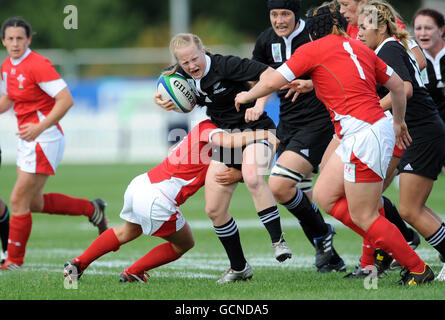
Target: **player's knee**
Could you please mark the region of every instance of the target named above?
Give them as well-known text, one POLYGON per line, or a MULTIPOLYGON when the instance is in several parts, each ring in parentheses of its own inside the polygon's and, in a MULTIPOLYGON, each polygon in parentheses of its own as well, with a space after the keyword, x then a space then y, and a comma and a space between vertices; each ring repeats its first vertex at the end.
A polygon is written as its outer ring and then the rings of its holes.
POLYGON ((10 197, 10 203, 12 211, 13 212, 17 212, 22 211, 22 208, 30 206, 28 205, 30 204, 25 204, 24 201, 25 197, 17 192, 12 192, 11 196, 10 197))
POLYGON ((286 183, 282 183, 273 177, 271 176, 269 179, 269 187, 276 201, 280 203, 284 203, 288 201, 292 197, 292 193, 296 192, 295 191, 295 183, 287 184, 286 183))
POLYGON ((206 203, 205 211, 208 217, 213 221, 217 220, 224 215, 224 213, 218 205, 219 204, 214 202, 212 203, 206 203))
POLYGON ((408 205, 403 203, 399 203, 399 213, 402 218, 402 219, 411 224, 415 219, 419 210, 414 206, 408 205))
POLYGON ((335 202, 331 200, 324 196, 322 190, 318 189, 315 184, 315 186, 312 195, 312 199, 318 206, 321 210, 327 213, 330 213, 335 204, 335 202))
POLYGON ((261 185, 265 183, 264 178, 264 177, 258 174, 256 170, 256 168, 250 167, 245 170, 243 167, 243 178, 244 182, 249 190, 254 190, 258 189, 261 185))

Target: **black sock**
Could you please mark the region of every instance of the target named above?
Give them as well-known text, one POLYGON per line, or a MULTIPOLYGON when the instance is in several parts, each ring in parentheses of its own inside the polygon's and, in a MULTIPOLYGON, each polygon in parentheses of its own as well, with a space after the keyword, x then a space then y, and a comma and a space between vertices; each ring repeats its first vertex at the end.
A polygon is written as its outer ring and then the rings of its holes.
POLYGON ((0 236, 2 244, 2 250, 5 252, 7 249, 9 233, 9 220, 10 220, 8 207, 6 205, 5 208, 4 214, 0 219, 0 236))
POLYGON ((426 241, 432 246, 444 257, 445 257, 445 226, 443 223, 440 227, 431 237, 425 238, 426 241))
POLYGON ((282 235, 282 231, 279 212, 277 207, 276 205, 261 211, 259 212, 258 213, 258 217, 259 216, 263 224, 267 230, 270 236, 272 243, 278 242, 280 239, 282 235))
POLYGON ((385 217, 398 228, 407 242, 409 242, 413 240, 414 233, 412 229, 410 229, 401 217, 397 209, 390 199, 389 199, 384 196, 382 196, 383 200, 383 204, 385 212, 385 217))
POLYGON ((282 204, 284 206, 298 219, 301 226, 307 238, 308 238, 312 245, 314 245, 313 239, 316 238, 321 237, 327 234, 328 228, 317 206, 311 202, 307 196, 301 190, 297 188, 297 191, 295 195, 291 200, 287 202, 282 204))
POLYGON ((240 240, 239 231, 238 231, 236 223, 232 217, 227 223, 221 226, 214 226, 215 231, 219 239, 223 245, 225 249, 231 265, 231 268, 236 271, 240 271, 244 269, 247 261, 245 259, 240 240))

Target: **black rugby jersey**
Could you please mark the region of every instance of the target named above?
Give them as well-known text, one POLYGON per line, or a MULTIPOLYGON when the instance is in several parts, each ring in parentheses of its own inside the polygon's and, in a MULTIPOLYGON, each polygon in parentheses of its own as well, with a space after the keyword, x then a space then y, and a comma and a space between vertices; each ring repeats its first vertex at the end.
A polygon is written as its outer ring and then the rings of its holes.
MULTIPOLYGON (((178 72, 182 74, 194 84, 197 97, 197 104, 203 106, 207 106, 207 114, 213 123, 220 128, 226 129, 230 129, 254 127, 254 122, 245 123, 245 110, 254 106, 254 102, 240 106, 240 111, 237 112, 234 101, 236 96, 239 92, 250 90, 251 87, 248 81, 257 81, 262 73, 268 68, 268 66, 253 60, 229 55, 225 56, 217 54, 206 54, 207 65, 210 63, 210 68, 205 76, 197 80, 192 78, 179 67, 178 72)), ((261 117, 258 121, 268 117, 266 112, 261 117)))
MULTIPOLYGON (((268 65, 276 69, 287 61, 295 50, 299 47, 310 41, 309 34, 305 26, 304 20, 300 19, 298 28, 287 38, 279 37, 271 27, 262 32, 257 39, 255 45, 253 52, 253 59, 268 65)), ((277 93, 280 100, 280 121, 298 126, 314 125, 312 126, 323 125, 331 121, 329 114, 324 105, 316 96, 314 90, 308 93, 300 94, 294 103, 291 98, 284 98, 288 90, 279 90, 277 93)), ((310 79, 310 76, 304 76, 300 79, 310 79)))
MULTIPOLYGON (((414 57, 410 56, 403 45, 392 37, 385 40, 376 50, 376 54, 393 69, 400 77, 404 81, 408 81, 412 84, 413 90, 412 97, 407 100, 405 119, 408 129, 413 140, 420 141, 424 139, 430 139, 445 134, 445 127, 440 117, 436 106, 422 80, 418 65, 414 57)), ((381 98, 389 92, 384 86, 377 86, 377 92, 381 98)))
POLYGON ((422 74, 426 87, 430 93, 431 96, 435 102, 443 119, 445 119, 445 46, 436 56, 434 60, 425 50, 424 52, 427 62, 427 66, 425 70, 423 70, 422 74))

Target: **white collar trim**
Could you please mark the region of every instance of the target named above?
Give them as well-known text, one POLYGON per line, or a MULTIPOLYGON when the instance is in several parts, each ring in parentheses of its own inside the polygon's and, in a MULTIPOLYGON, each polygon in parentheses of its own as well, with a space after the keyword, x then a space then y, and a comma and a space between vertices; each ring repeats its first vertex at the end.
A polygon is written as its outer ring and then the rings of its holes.
POLYGON ((11 58, 10 60, 12 65, 17 66, 19 64, 32 52, 31 49, 27 48, 26 52, 19 59, 15 59, 11 58))
POLYGON ((397 40, 393 37, 390 37, 386 39, 375 49, 375 53, 378 54, 382 47, 388 42, 392 41, 396 41, 397 40))

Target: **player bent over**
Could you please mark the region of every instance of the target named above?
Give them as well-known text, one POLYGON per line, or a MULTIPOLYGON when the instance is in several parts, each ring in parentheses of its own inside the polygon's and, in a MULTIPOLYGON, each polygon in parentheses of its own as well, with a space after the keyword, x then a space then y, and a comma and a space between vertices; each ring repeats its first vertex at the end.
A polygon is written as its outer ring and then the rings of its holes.
MULTIPOLYGON (((124 197, 124 204, 120 216, 125 220, 124 224, 108 230, 102 234, 79 256, 65 263, 64 276, 77 281, 89 264, 110 251, 117 251, 121 245, 133 240, 142 234, 160 237, 168 241, 153 249, 121 273, 120 282, 147 282, 147 271, 176 260, 194 246, 194 238, 190 227, 183 216, 179 208, 184 202, 204 185, 207 171, 211 160, 212 144, 228 148, 240 148, 257 140, 266 139, 274 152, 278 140, 272 133, 263 130, 243 132, 230 134, 218 128, 209 120, 205 120, 193 128, 190 132, 163 162, 149 171, 134 178, 127 188, 124 197)), ((238 277, 234 277, 233 281, 250 279, 253 275, 253 269, 246 263, 246 270, 238 277)), ((233 168, 232 183, 241 179, 241 172, 233 168)))

